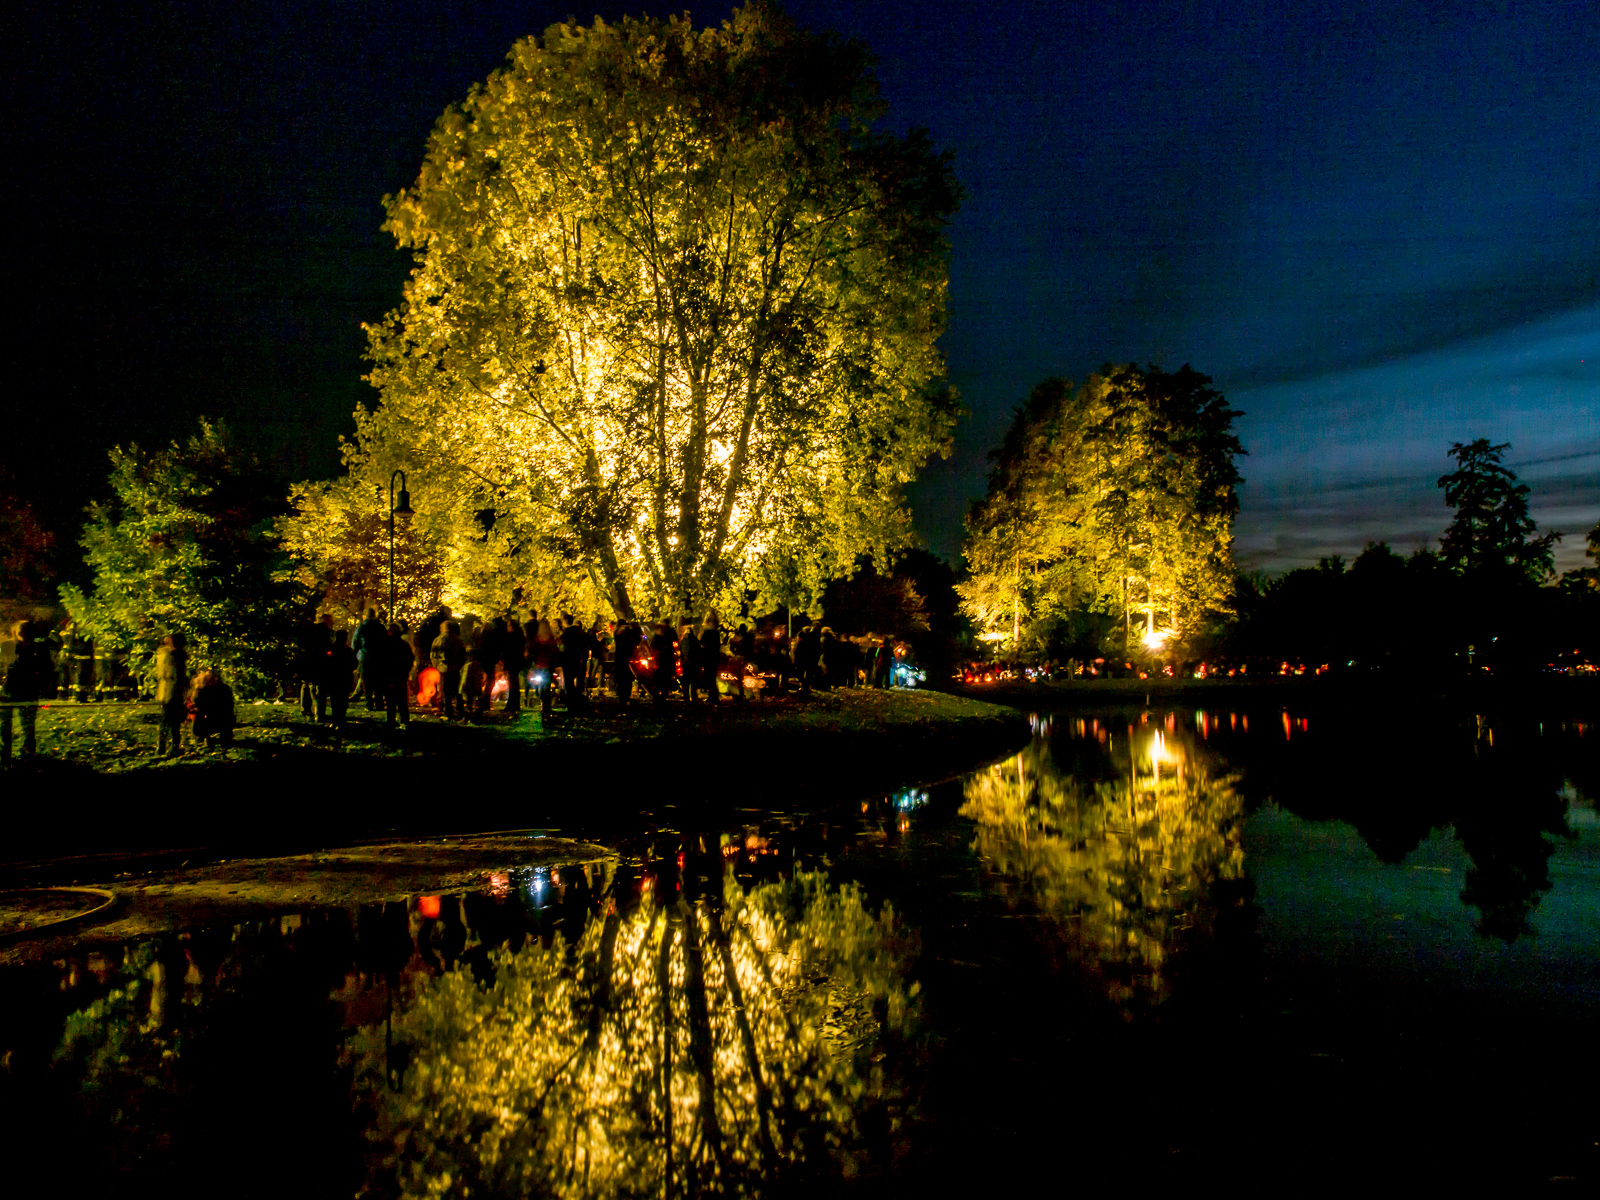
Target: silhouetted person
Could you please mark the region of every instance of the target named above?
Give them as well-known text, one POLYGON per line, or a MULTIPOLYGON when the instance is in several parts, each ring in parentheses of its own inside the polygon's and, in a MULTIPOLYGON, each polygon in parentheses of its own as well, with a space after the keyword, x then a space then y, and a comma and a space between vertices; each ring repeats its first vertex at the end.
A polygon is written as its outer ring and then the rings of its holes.
POLYGON ((32 759, 36 753, 36 727, 38 703, 51 692, 54 679, 54 670, 47 645, 38 640, 33 621, 19 621, 14 629, 15 645, 14 656, 5 673, 3 718, 0 718, 0 760, 9 763, 12 757, 14 715, 21 723, 23 735, 23 756, 32 759))
POLYGON ((680 621, 677 638, 678 656, 681 663, 681 671, 678 677, 686 702, 692 704, 696 702, 699 689, 702 685, 703 669, 701 647, 697 631, 687 616, 680 621))
POLYGON ((342 733, 355 683, 355 673, 359 664, 356 653, 350 645, 349 631, 337 630, 330 648, 325 669, 325 688, 331 722, 335 731, 342 733))
POLYGON ((796 674, 800 682, 802 695, 809 695, 817 673, 817 667, 821 654, 822 644, 820 634, 808 624, 802 627, 795 640, 793 660, 796 674))
POLYGON ((843 686, 844 666, 844 654, 841 642, 830 628, 825 628, 821 631, 820 648, 820 683, 825 690, 838 686, 843 686))
POLYGON ((461 636, 459 622, 451 620, 445 623, 444 630, 433 642, 430 653, 432 664, 440 673, 442 713, 445 719, 450 719, 454 713, 465 716, 460 695, 463 669, 468 659, 467 648, 461 636))
POLYGON ((309 623, 301 628, 296 660, 300 686, 300 701, 303 715, 308 719, 325 720, 327 700, 324 688, 327 655, 333 644, 333 618, 331 613, 322 613, 318 621, 309 623))
POLYGON ((706 689, 708 702, 714 706, 719 701, 719 675, 722 657, 720 624, 718 615, 714 609, 706 613, 698 638, 702 680, 706 689))
POLYGON ((416 670, 419 671, 430 664, 431 648, 443 631, 445 623, 449 620, 449 612, 442 608, 437 610, 421 623, 413 639, 413 647, 416 658, 416 670))
POLYGON ((514 714, 521 713, 523 693, 526 682, 526 636, 521 624, 513 617, 505 621, 505 631, 502 641, 501 659, 506 673, 508 689, 504 711, 514 714))
POLYGON ((155 696, 160 715, 157 756, 181 754, 181 731, 187 715, 185 695, 189 683, 185 636, 179 631, 165 637, 156 653, 154 663, 155 696))
POLYGON ((612 642, 611 676, 613 690, 625 713, 630 707, 634 681, 633 666, 643 635, 636 623, 624 621, 617 625, 612 642))
POLYGON ((548 720, 551 714, 553 697, 553 676, 559 660, 560 648, 553 630, 548 620, 542 619, 538 622, 527 650, 533 689, 538 696, 542 720, 548 720))
POLYGON ((392 728, 397 724, 408 728, 409 720, 408 692, 411 676, 415 670, 415 655, 411 646, 405 642, 400 625, 392 622, 386 632, 386 637, 381 649, 382 684, 387 727, 392 728))
POLYGON ((667 622, 660 622, 650 640, 650 650, 652 666, 646 683, 654 704, 662 704, 666 694, 674 685, 676 679, 677 651, 671 627, 667 622))
POLYGON ((563 614, 564 627, 559 635, 564 701, 568 711, 586 711, 588 706, 584 691, 587 675, 588 661, 593 645, 594 638, 567 614, 563 614))
POLYGON ((871 661, 871 685, 876 688, 887 689, 892 685, 892 670, 894 662, 894 653, 891 638, 885 637, 873 653, 871 661))
POLYGON ((387 634, 382 622, 378 620, 376 609, 369 608, 357 629, 351 644, 359 662, 360 686, 368 711, 377 711, 383 704, 385 673, 388 667, 387 634), (369 656, 373 661, 373 671, 368 668, 369 656))

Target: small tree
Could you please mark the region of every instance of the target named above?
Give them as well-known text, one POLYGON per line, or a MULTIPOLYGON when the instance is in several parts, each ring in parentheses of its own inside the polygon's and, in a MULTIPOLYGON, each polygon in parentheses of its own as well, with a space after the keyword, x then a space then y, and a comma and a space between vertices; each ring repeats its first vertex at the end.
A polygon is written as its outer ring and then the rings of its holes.
POLYGON ((94 581, 88 594, 73 586, 62 587, 61 598, 73 619, 104 644, 130 647, 135 670, 146 668, 161 637, 181 631, 190 643, 193 665, 227 666, 246 690, 260 689, 286 672, 295 626, 309 597, 296 581, 274 527, 287 508, 281 490, 233 440, 225 425, 201 420, 198 436, 152 453, 134 445, 110 451, 112 501, 92 504, 81 543, 94 581))

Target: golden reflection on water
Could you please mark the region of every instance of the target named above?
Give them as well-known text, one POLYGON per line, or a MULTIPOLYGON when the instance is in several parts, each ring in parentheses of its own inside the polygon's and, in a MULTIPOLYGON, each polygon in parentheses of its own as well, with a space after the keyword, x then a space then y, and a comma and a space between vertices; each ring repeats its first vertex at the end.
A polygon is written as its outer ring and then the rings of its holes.
POLYGON ((1161 728, 1142 726, 1123 731, 1093 730, 1089 736, 1109 759, 1110 777, 1070 773, 1055 762, 1048 739, 1038 739, 1014 758, 968 777, 961 814, 977 823, 976 850, 996 878, 992 881, 1017 909, 1036 910, 1052 933, 1067 940, 1075 955, 1102 974, 1110 998, 1128 1013, 1162 1000, 1169 990, 1168 959, 1191 928, 1211 922, 1210 896, 1216 883, 1244 875, 1240 838, 1243 807, 1233 776, 1218 772, 1198 752, 1192 737, 1169 721, 1161 728))
POLYGON ((592 920, 576 944, 497 951, 490 984, 461 969, 427 980, 393 1021, 392 1038, 410 1057, 403 1070, 391 1072, 385 1025, 368 1026, 351 1042, 357 1080, 375 1111, 378 1189, 417 1197, 462 1194, 597 1196, 759 1193, 805 1169, 857 1170, 864 1162, 861 1122, 869 1107, 900 1123, 904 1106, 884 1080, 881 1058, 916 1012, 916 986, 904 987, 900 973, 912 950, 890 911, 872 916, 853 887, 831 888, 824 873, 805 873, 745 892, 729 873, 721 905, 672 900, 592 920))

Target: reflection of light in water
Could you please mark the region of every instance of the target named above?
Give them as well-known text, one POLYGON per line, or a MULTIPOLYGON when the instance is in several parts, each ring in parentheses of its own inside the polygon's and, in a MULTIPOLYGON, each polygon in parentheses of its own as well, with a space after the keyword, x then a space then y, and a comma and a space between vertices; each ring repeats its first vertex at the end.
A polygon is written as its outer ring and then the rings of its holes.
POLYGON ((894 807, 898 810, 908 812, 924 806, 928 801, 928 793, 924 790, 912 788, 896 793, 893 798, 894 807))
POLYGON ((755 1194, 780 1186, 792 1168, 832 1161, 849 1173, 866 1163, 865 1111, 894 1102, 894 1122, 903 1120, 904 1104, 887 1091, 875 1051, 908 1027, 916 993, 901 984, 899 964, 910 950, 891 913, 873 917, 854 888, 832 888, 823 874, 803 874, 745 893, 729 876, 722 904, 671 902, 593 920, 574 944, 496 952, 483 983, 470 971, 450 971, 421 985, 414 1001, 394 1014, 392 1036, 410 1064, 391 1084, 387 1031, 382 1023, 366 1027, 352 1042, 357 1085, 379 1113, 374 1142, 392 1156, 386 1167, 407 1194, 622 1195, 755 1194))
POLYGON ((991 864, 992 884, 1024 909, 1037 909, 1073 953, 1103 976, 1111 998, 1124 1008, 1161 1001, 1167 989, 1166 960, 1192 929, 1206 929, 1214 918, 1210 897, 1214 884, 1242 876, 1244 858, 1239 844, 1242 803, 1229 777, 1216 775, 1181 733, 1156 728, 1143 735, 1103 740, 1115 771, 1112 778, 1074 775, 1055 764, 1047 742, 1037 742, 1014 758, 968 777, 961 815, 976 822, 976 851, 991 864))

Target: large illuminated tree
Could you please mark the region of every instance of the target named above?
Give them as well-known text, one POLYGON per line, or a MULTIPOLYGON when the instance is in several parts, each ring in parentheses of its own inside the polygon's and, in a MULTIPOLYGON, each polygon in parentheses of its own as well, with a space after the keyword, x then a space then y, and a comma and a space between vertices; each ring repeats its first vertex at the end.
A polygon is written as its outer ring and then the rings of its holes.
POLYGON ((1040 385, 1017 414, 996 459, 987 494, 968 516, 965 552, 972 576, 961 588, 967 612, 982 628, 1018 639, 1027 618, 1091 609, 1116 615, 1126 646, 1138 617, 1150 631, 1181 634, 1195 628, 1206 614, 1227 610, 1234 572, 1230 549, 1240 476, 1232 460, 1245 452, 1231 430, 1237 414, 1206 377, 1186 366, 1175 372, 1109 365, 1078 388, 1053 379, 1040 385))
POLYGON ((717 29, 695 30, 686 17, 558 26, 514 46, 507 64, 438 121, 417 183, 387 200, 388 228, 418 261, 401 307, 368 332, 379 406, 357 414, 358 438, 346 451, 351 473, 376 481, 407 467, 418 518, 440 542, 492 558, 494 570, 451 574, 466 602, 503 607, 515 586, 531 597, 579 590, 622 616, 710 601, 736 587, 800 594, 850 570, 858 554, 887 551, 910 537, 901 491, 930 454, 945 451, 954 413, 935 343, 945 324, 946 224, 957 198, 947 163, 917 132, 900 139, 871 130, 881 110, 861 46, 800 30, 774 8, 753 3, 717 29))

